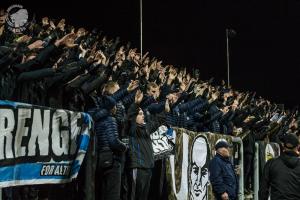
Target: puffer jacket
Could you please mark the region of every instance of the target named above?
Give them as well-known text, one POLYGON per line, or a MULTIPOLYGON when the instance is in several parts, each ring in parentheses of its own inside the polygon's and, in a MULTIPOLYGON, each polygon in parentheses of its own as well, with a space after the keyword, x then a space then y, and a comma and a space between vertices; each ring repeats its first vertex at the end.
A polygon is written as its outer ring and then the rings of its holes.
POLYGON ((126 145, 119 140, 118 129, 116 119, 111 116, 109 116, 107 117, 98 123, 95 124, 95 128, 97 139, 97 145, 99 149, 104 149, 108 147, 114 152, 118 153, 121 152, 125 152, 127 148, 126 145))
POLYGON ((214 194, 217 200, 221 200, 221 195, 225 192, 227 192, 230 200, 234 200, 237 199, 238 189, 238 185, 237 178, 235 174, 233 165, 232 164, 229 159, 230 158, 225 158, 218 154, 216 154, 216 156, 211 160, 209 164, 210 180, 214 194))
POLYGON ((96 109, 94 110, 90 110, 89 112, 92 116, 96 116, 96 118, 94 118, 95 124, 95 131, 97 139, 97 149, 98 151, 107 150, 111 150, 115 153, 118 153, 125 152, 127 149, 126 145, 122 142, 120 141, 118 131, 118 127, 116 119, 109 114, 103 109, 99 110, 100 109, 96 109), (95 114, 99 111, 99 115, 95 114), (102 117, 98 116, 102 114, 102 117), (106 112, 101 112, 104 111, 106 112))

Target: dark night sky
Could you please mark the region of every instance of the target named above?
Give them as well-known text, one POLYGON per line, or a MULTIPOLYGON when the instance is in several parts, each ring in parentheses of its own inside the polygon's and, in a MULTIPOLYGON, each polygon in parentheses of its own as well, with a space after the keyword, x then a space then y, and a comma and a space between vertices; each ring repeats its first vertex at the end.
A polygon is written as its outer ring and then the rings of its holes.
MULTIPOLYGON (((238 34, 231 41, 231 81, 233 88, 244 91, 256 91, 260 95, 278 103, 283 103, 288 106, 299 105, 300 53, 300 0, 196 0, 192 1, 156 0, 144 0, 144 51, 149 51, 151 55, 162 59, 165 64, 172 64, 176 66, 196 67, 200 69, 202 79, 213 77, 219 82, 226 77, 226 60, 225 31, 226 27, 234 28, 238 34)), ((57 18, 64 17, 70 23, 76 26, 82 26, 90 28, 97 27, 102 30, 109 36, 113 37, 120 36, 123 42, 131 41, 134 46, 139 47, 139 0, 120 0, 98 1, 96 6, 95 1, 88 0, 78 1, 69 1, 69 6, 66 2, 58 1, 39 1, 31 2, 23 0, 18 2, 26 7, 30 13, 35 13, 41 17, 45 15, 57 18)), ((0 5, 6 7, 16 2, 11 0, 1 0, 0 5)))

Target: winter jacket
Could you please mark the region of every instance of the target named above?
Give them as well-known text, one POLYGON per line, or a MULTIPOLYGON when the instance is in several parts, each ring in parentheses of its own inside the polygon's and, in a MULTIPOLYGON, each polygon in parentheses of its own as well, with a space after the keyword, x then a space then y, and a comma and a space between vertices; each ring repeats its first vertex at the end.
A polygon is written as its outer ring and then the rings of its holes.
POLYGON ((125 152, 127 148, 126 145, 119 140, 118 129, 117 123, 114 117, 110 116, 110 115, 99 121, 95 121, 95 131, 97 139, 97 150, 99 151, 106 150, 110 150, 114 152, 115 153, 120 153, 125 152))
POLYGON ((109 97, 104 97, 100 98, 97 99, 98 106, 94 108, 89 110, 89 114, 92 116, 95 123, 94 127, 97 139, 97 147, 98 151, 107 150, 111 149, 114 153, 118 153, 125 152, 127 148, 126 145, 119 140, 118 127, 116 119, 109 113, 107 111, 111 109, 114 105, 116 103, 113 98, 109 97), (103 109, 103 108, 107 108, 108 110, 103 109))
POLYGON ((209 164, 210 180, 212 186, 213 192, 217 200, 221 200, 221 196, 224 192, 228 193, 229 199, 233 200, 237 199, 238 189, 238 185, 237 178, 235 174, 233 165, 232 164, 229 159, 230 158, 225 158, 218 154, 216 154, 216 156, 211 160, 209 164))
POLYGON ((296 153, 291 151, 287 151, 289 152, 285 152, 277 158, 269 160, 266 164, 264 168, 262 179, 259 192, 259 200, 267 200, 269 195, 271 195, 271 200, 296 200, 300 199, 300 159, 296 153))
POLYGON ((129 137, 129 168, 141 168, 146 169, 153 168, 154 166, 154 158, 151 137, 150 139, 150 134, 145 123, 142 125, 136 124, 135 120, 139 110, 137 105, 136 104, 132 104, 129 109, 128 111, 128 115, 130 120, 129 137))

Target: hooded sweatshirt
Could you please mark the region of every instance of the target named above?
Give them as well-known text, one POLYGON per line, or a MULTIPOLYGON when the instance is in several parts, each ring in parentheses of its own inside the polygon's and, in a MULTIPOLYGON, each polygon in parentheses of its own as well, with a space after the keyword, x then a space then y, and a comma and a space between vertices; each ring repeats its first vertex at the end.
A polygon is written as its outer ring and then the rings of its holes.
POLYGON ((270 193, 271 196, 271 200, 295 200, 300 199, 300 159, 296 153, 291 151, 287 151, 277 158, 269 160, 265 165, 261 183, 259 194, 259 200, 267 200, 270 193))
POLYGON ((137 116, 139 111, 139 107, 135 104, 132 104, 129 109, 128 112, 128 116, 130 125, 129 130, 129 168, 135 168, 146 169, 153 168, 154 166, 154 158, 151 138, 147 127, 146 124, 138 124, 135 122, 136 116, 137 116))

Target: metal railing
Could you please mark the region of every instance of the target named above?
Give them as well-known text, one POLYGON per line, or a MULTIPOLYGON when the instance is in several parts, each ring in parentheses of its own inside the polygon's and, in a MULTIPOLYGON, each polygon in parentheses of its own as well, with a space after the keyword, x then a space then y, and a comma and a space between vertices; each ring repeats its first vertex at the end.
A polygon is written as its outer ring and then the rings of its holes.
MULTIPOLYGON (((260 165, 260 161, 262 161, 259 156, 260 145, 256 141, 255 146, 255 150, 254 165, 254 189, 254 200, 258 200, 259 198, 258 191, 259 193, 260 179, 259 173, 260 165)), ((270 144, 276 145, 278 150, 280 149, 279 144, 275 143, 265 143, 265 145, 270 144)), ((280 151, 279 150, 277 153, 278 157, 280 155, 280 151)))
POLYGON ((244 200, 244 160, 243 156, 244 152, 242 139, 238 137, 236 137, 232 139, 233 144, 234 143, 238 143, 240 146, 239 151, 240 155, 239 164, 240 168, 239 183, 239 200, 244 200))

